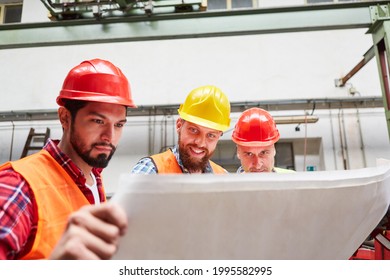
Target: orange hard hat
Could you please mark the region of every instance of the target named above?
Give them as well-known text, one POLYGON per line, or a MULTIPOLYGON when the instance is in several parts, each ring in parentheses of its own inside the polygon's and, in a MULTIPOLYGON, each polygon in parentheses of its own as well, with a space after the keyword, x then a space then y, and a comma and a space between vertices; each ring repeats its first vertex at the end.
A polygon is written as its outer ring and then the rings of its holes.
POLYGON ((232 139, 236 144, 244 146, 268 146, 278 141, 280 137, 280 135, 274 120, 270 114, 266 111, 262 109, 258 108, 250 108, 243 112, 239 118, 235 126, 234 130, 232 134, 232 139))
POLYGON ((131 107, 136 107, 132 99, 130 85, 127 79, 120 69, 108 61, 99 59, 93 59, 91 60, 83 61, 77 66, 70 70, 64 81, 62 89, 56 101, 58 105, 63 106, 64 104, 63 99, 67 99, 85 101, 91 101, 116 104, 131 107))

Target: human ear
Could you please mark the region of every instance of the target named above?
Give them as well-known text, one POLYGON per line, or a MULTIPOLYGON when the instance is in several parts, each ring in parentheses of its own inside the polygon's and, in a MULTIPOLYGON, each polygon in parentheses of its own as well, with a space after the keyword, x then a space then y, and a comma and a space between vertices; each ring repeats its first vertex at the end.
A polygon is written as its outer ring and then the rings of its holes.
POLYGON ((238 159, 240 160, 240 157, 237 145, 236 148, 236 154, 238 159))
POLYGON ((58 109, 58 113, 59 119, 63 128, 64 129, 68 129, 70 126, 70 119, 71 117, 70 112, 64 107, 62 106, 58 109))
POLYGON ((176 130, 178 133, 183 125, 184 121, 184 120, 180 118, 178 118, 176 122, 176 130))

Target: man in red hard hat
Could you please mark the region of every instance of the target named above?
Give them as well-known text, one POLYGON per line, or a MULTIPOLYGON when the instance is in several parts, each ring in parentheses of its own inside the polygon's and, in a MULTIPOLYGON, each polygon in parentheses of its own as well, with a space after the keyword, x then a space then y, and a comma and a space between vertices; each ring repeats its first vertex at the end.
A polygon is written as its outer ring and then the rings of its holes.
POLYGON ((236 124, 232 136, 232 140, 237 144, 237 157, 241 160, 241 165, 237 171, 237 173, 250 172, 266 172, 289 173, 294 171, 286 169, 278 168, 274 166, 274 159, 276 152, 274 144, 279 140, 280 135, 273 118, 268 112, 262 109, 254 107, 246 110, 240 116, 236 124))
POLYGON ((129 84, 127 79, 118 67, 107 61, 99 59, 93 59, 82 63, 70 70, 65 80, 57 100, 59 106, 58 115, 64 132, 60 141, 49 139, 41 151, 22 159, 6 163, 0 166, 0 237, 0 259, 109 259, 116 251, 119 238, 127 229, 127 218, 125 212, 116 205, 107 203, 100 173, 106 167, 115 151, 125 125, 127 107, 134 107, 129 84))

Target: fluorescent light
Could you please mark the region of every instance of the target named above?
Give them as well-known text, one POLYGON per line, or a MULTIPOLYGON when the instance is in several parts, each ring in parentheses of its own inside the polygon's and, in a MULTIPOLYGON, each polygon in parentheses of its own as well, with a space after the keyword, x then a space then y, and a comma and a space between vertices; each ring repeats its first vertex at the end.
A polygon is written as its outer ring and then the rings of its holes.
POLYGON ((291 124, 310 123, 316 123, 319 119, 319 117, 318 116, 308 115, 301 115, 297 116, 275 116, 273 117, 277 125, 278 124, 291 124))

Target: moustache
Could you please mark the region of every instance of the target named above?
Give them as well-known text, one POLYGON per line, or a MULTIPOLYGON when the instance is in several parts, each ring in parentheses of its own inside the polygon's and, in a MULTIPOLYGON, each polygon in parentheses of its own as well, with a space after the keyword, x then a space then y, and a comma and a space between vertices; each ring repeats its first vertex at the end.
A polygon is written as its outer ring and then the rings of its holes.
POLYGON ((116 148, 113 144, 110 143, 100 142, 98 143, 96 143, 92 144, 92 147, 101 146, 107 146, 111 148, 113 152, 114 150, 115 152, 116 148))
POLYGON ((208 155, 209 151, 208 149, 203 147, 199 147, 198 145, 194 144, 189 144, 186 146, 190 147, 197 148, 195 149, 201 150, 207 153, 208 155))

